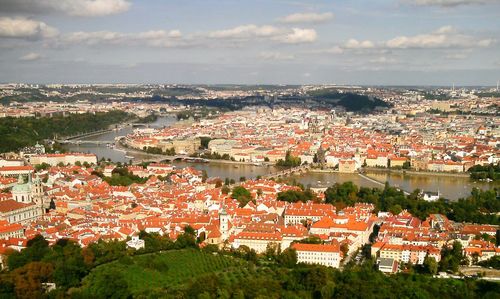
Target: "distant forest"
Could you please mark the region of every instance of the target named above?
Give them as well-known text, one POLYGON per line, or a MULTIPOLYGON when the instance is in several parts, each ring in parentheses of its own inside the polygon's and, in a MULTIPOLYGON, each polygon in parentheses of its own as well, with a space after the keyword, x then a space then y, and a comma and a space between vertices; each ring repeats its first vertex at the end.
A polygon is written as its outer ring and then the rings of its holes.
POLYGON ((329 90, 322 90, 305 95, 285 96, 281 96, 274 99, 267 99, 263 96, 248 96, 239 98, 219 99, 184 99, 180 100, 175 97, 166 98, 158 95, 148 99, 138 98, 133 100, 138 101, 167 102, 171 104, 197 106, 201 106, 211 108, 216 108, 222 110, 238 110, 245 107, 260 106, 277 107, 281 106, 288 107, 306 105, 311 108, 311 101, 316 108, 333 109, 337 107, 342 107, 347 111, 361 113, 369 113, 374 111, 377 107, 382 108, 390 108, 392 105, 378 98, 349 92, 343 93, 328 89, 329 90))
POLYGON ((92 114, 88 113, 82 114, 71 114, 65 117, 61 116, 37 118, 33 117, 16 118, 10 117, 0 118, 0 134, 1 138, 0 147, 0 152, 16 151, 23 147, 33 145, 46 139, 51 139, 56 136, 69 136, 81 133, 96 131, 106 129, 110 126, 132 118, 131 114, 121 111, 111 111, 92 114))
MULTIPOLYGON (((0 97, 0 104, 8 105, 14 101, 19 102, 45 101, 68 102, 73 102, 81 100, 88 100, 94 102, 105 102, 119 92, 150 92, 155 95, 151 97, 123 98, 124 101, 145 102, 162 102, 174 105, 186 105, 217 109, 222 111, 237 110, 250 106, 289 107, 306 105, 312 108, 334 109, 341 106, 347 111, 361 113, 370 113, 376 108, 390 108, 391 104, 372 96, 349 92, 341 92, 334 88, 328 88, 311 91, 306 94, 296 94, 284 96, 268 97, 260 95, 222 99, 211 99, 185 98, 191 95, 198 98, 201 94, 201 89, 193 87, 157 88, 143 86, 126 88, 110 87, 82 87, 80 92, 69 97, 51 96, 46 96, 46 88, 34 89, 18 89, 24 94, 0 97), (186 99, 179 99, 180 95, 186 99), (102 94, 93 93, 98 92, 102 94)), ((212 90, 246 90, 279 92, 284 88, 297 87, 299 86, 273 86, 269 85, 255 86, 204 86, 212 90)), ((67 87, 61 87, 61 93, 70 93, 75 91, 67 87)))

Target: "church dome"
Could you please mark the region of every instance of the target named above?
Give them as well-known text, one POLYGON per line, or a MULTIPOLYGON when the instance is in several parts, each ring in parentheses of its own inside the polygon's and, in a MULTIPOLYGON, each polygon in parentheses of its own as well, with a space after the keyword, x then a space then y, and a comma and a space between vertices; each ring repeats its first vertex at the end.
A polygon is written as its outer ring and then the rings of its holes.
POLYGON ((12 189, 12 193, 30 193, 32 188, 32 187, 31 183, 24 183, 22 176, 19 176, 19 178, 18 182, 12 189))

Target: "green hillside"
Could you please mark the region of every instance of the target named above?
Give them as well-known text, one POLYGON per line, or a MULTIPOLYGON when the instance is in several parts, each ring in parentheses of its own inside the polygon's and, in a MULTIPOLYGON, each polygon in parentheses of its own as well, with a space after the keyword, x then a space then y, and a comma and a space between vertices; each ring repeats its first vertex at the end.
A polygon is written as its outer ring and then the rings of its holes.
POLYGON ((118 260, 98 267, 92 270, 88 276, 84 278, 81 289, 83 294, 98 294, 104 292, 99 288, 102 286, 109 287, 109 285, 104 285, 100 282, 105 281, 107 276, 115 275, 115 281, 122 279, 125 281, 124 288, 135 297, 141 294, 153 294, 157 292, 174 289, 179 290, 185 290, 190 282, 202 275, 208 273, 217 273, 221 271, 233 271, 246 266, 245 261, 217 254, 213 254, 207 253, 193 249, 184 249, 136 256, 130 257, 126 256, 118 260))

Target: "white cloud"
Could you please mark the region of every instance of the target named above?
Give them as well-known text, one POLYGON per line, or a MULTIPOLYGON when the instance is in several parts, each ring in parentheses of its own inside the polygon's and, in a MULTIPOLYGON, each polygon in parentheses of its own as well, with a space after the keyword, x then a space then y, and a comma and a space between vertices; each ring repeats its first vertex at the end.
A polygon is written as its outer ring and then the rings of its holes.
POLYGON ((316 54, 340 54, 344 53, 344 49, 342 47, 338 46, 333 46, 333 47, 322 49, 317 49, 310 51, 309 52, 309 53, 316 54))
MULTIPOLYGON (((497 40, 490 38, 483 38, 463 33, 451 26, 443 26, 429 33, 412 36, 399 36, 387 41, 377 41, 350 39, 342 44, 336 45, 330 48, 310 50, 308 53, 314 54, 340 54, 348 52, 355 54, 369 54, 367 53, 382 55, 382 56, 369 62, 374 63, 393 63, 390 59, 384 56, 396 50, 413 49, 457 49, 463 51, 470 51, 474 48, 483 48, 492 46, 497 40)), ((446 58, 462 59, 462 55, 448 55, 446 58)))
POLYGON ((267 25, 258 26, 253 24, 249 24, 223 30, 219 30, 208 33, 209 38, 233 40, 238 41, 246 41, 258 39, 266 39, 290 44, 309 43, 315 41, 317 37, 317 32, 313 29, 309 29, 293 28, 291 29, 267 25))
POLYGON ((181 31, 177 30, 173 30, 169 31, 169 32, 168 36, 172 38, 181 38, 182 36, 182 35, 181 31))
POLYGON ((24 61, 31 61, 38 60, 43 57, 40 55, 42 54, 32 52, 20 57, 19 60, 24 61))
POLYGON ((500 1, 498 0, 407 0, 405 1, 420 6, 431 6, 450 7, 454 7, 464 5, 477 5, 495 3, 499 3, 500 1))
POLYGON ((292 60, 296 57, 294 55, 290 54, 283 53, 277 52, 261 52, 259 57, 265 60, 292 60))
POLYGON ((371 63, 378 64, 393 64, 397 62, 394 58, 389 58, 385 56, 381 56, 370 60, 369 62, 371 63))
POLYGON ((452 48, 450 47, 463 48, 487 47, 494 43, 494 39, 480 39, 472 36, 459 33, 457 30, 450 26, 444 26, 430 33, 411 36, 400 36, 390 40, 385 43, 386 47, 391 48, 403 49, 414 48, 452 48))
POLYGON ((291 33, 286 34, 282 37, 276 39, 285 43, 293 44, 306 43, 310 43, 315 41, 317 37, 317 32, 313 29, 307 29, 293 28, 291 33))
POLYGON ((363 41, 359 41, 355 39, 349 39, 343 46, 343 48, 348 49, 370 49, 375 47, 375 44, 371 41, 367 40, 363 41))
POLYGON ((22 17, 13 18, 7 17, 2 17, 0 20, 0 37, 13 38, 34 39, 38 39, 54 37, 58 34, 58 30, 42 22, 22 17))
POLYGON ((454 60, 462 60, 467 58, 467 55, 464 53, 455 53, 453 54, 448 54, 444 57, 447 59, 454 60))
POLYGON ((281 17, 278 21, 282 23, 290 24, 305 23, 323 23, 332 20, 334 16, 331 12, 327 12, 325 13, 299 13, 291 14, 282 18, 281 17))
POLYGON ((71 46, 81 44, 89 46, 112 45, 135 46, 165 47, 165 48, 174 47, 185 47, 190 45, 191 41, 184 39, 182 33, 178 30, 172 30, 168 31, 164 30, 152 30, 148 31, 135 33, 125 33, 110 31, 78 32, 73 32, 60 37, 58 41, 61 46, 71 46))
POLYGON ((275 36, 282 32, 282 29, 278 28, 274 26, 267 25, 259 26, 252 24, 247 25, 243 25, 228 29, 215 31, 209 33, 208 36, 213 38, 232 39, 245 39, 257 37, 266 37, 275 36))
POLYGON ((4 11, 18 13, 26 13, 30 14, 45 13, 62 13, 74 16, 94 17, 101 16, 111 15, 125 12, 130 8, 131 4, 129 0, 0 0, 0 5, 4 11))

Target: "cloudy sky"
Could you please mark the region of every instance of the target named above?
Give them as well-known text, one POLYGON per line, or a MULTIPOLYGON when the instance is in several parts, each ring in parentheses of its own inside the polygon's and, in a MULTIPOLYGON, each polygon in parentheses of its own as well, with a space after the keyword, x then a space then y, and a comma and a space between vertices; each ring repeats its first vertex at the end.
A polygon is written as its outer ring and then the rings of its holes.
POLYGON ((408 85, 495 85, 500 76, 500 0, 32 0, 0 0, 0 82, 61 83, 184 83, 306 84, 312 83, 408 85))

